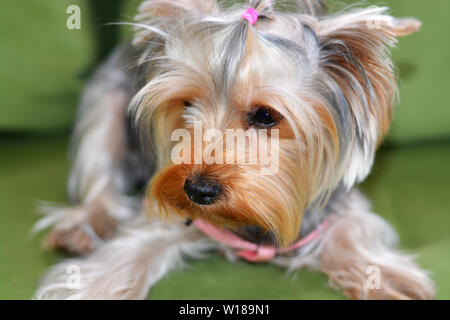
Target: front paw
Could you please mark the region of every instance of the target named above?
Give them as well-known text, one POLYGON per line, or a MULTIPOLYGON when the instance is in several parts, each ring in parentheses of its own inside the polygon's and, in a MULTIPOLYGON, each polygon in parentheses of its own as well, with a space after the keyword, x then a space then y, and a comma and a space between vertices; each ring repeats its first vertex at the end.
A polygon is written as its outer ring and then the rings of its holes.
POLYGON ((89 253, 95 248, 95 244, 96 240, 92 239, 92 236, 89 236, 87 232, 80 227, 75 227, 68 230, 52 230, 49 234, 44 241, 44 247, 48 249, 56 250, 56 249, 79 255, 84 255, 89 253))
POLYGON ((51 249, 56 249, 79 255, 84 255, 89 253, 93 250, 105 240, 112 237, 117 228, 117 221, 111 217, 103 210, 96 209, 92 207, 79 207, 68 209, 70 212, 57 224, 44 241, 44 247, 51 249))
POLYGON ((405 265, 398 269, 383 266, 380 270, 379 279, 376 286, 372 282, 369 286, 367 281, 361 273, 360 284, 355 279, 354 274, 346 277, 341 274, 341 286, 346 287, 343 292, 350 298, 360 300, 360 299, 379 300, 426 300, 433 299, 434 295, 434 288, 433 283, 425 272, 411 264, 408 269, 405 265))

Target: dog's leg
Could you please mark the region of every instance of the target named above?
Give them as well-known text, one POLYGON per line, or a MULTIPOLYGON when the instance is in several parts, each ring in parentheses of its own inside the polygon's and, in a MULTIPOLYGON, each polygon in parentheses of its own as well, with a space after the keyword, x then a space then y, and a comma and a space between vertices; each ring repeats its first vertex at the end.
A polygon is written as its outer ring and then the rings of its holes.
POLYGON ((54 224, 54 228, 46 241, 46 246, 53 248, 61 248, 78 254, 88 252, 96 247, 103 240, 111 237, 120 221, 127 220, 139 211, 140 203, 123 195, 130 183, 125 170, 127 160, 131 153, 129 149, 126 122, 126 110, 134 90, 132 78, 127 68, 131 49, 126 46, 118 49, 96 73, 88 85, 82 98, 78 119, 73 139, 73 164, 69 180, 69 196, 74 206, 65 208, 50 208, 46 210, 47 215, 36 225, 36 229, 42 229, 54 224))
POLYGON ((107 242, 89 255, 83 258, 67 260, 53 267, 43 279, 35 295, 36 299, 144 299, 147 295, 150 287, 171 270, 183 264, 183 257, 198 258, 204 257, 206 251, 214 248, 215 244, 193 227, 187 227, 183 223, 175 224, 166 224, 159 221, 147 222, 139 220, 128 222, 121 226, 116 237, 107 242))
POLYGON ((397 235, 390 225, 380 217, 370 211, 370 207, 366 199, 356 191, 353 191, 330 207, 329 226, 314 242, 299 251, 299 255, 295 257, 280 257, 274 260, 279 265, 287 267, 292 270, 307 266, 323 272, 329 276, 329 280, 332 287, 342 289, 347 296, 354 299, 431 299, 434 295, 434 286, 426 272, 422 270, 414 263, 413 258, 395 249, 397 239, 397 235))

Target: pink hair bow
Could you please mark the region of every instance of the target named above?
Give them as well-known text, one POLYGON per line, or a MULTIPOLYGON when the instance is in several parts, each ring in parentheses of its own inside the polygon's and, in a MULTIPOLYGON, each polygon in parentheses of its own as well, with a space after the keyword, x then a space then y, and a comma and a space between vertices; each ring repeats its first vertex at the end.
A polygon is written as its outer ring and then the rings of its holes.
POLYGON ((242 18, 246 20, 252 25, 254 25, 257 21, 259 16, 257 11, 253 8, 249 7, 242 15, 242 18))

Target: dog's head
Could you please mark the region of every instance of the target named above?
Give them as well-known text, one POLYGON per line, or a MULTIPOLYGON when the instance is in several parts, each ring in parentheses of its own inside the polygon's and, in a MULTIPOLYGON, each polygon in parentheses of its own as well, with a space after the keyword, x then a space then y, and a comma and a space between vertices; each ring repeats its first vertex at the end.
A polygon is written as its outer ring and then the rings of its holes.
MULTIPOLYGON (((193 219, 199 217, 217 225, 233 228, 243 225, 256 225, 275 234, 281 246, 286 246, 297 238, 304 210, 324 202, 329 194, 340 184, 349 188, 366 177, 371 169, 376 149, 389 127, 393 100, 396 92, 395 77, 388 49, 395 44, 396 38, 417 31, 421 23, 414 19, 396 19, 385 14, 386 8, 374 7, 326 16, 319 1, 298 1, 298 9, 288 6, 290 11, 276 9, 272 0, 258 0, 224 9, 213 0, 147 0, 141 5, 135 41, 142 53, 140 62, 145 66, 147 82, 134 99, 131 109, 143 134, 151 133, 159 158, 159 170, 150 183, 149 196, 157 203, 164 214, 176 214, 193 219), (251 158, 250 145, 228 144, 229 134, 244 134, 244 140, 251 143, 254 136, 258 138, 258 149, 267 151, 269 161, 242 163, 235 159, 251 158), (249 6, 259 12, 256 24, 242 16, 249 6)), ((152 148, 151 142, 147 141, 145 148, 152 148)))

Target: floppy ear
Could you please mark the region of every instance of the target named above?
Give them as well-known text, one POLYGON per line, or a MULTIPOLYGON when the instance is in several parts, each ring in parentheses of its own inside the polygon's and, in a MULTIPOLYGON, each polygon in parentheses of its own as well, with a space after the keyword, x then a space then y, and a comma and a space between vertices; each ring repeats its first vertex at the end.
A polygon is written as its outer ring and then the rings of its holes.
POLYGON ((332 95, 331 100, 340 116, 341 135, 346 142, 347 150, 341 150, 347 153, 347 170, 343 178, 346 185, 350 187, 356 182, 362 181, 370 171, 376 149, 389 128, 391 117, 391 110, 397 90, 394 70, 390 56, 389 47, 393 47, 396 43, 396 38, 410 34, 418 30, 422 24, 417 20, 412 18, 404 19, 397 19, 385 14, 387 8, 374 7, 366 9, 361 9, 344 14, 323 18, 317 21, 315 26, 320 45, 320 64, 327 76, 325 82, 325 89, 332 95))
POLYGON ((135 17, 135 21, 137 22, 137 30, 133 42, 135 45, 151 38, 152 30, 142 27, 150 25, 163 29, 169 26, 173 20, 185 15, 192 17, 204 15, 212 15, 219 12, 219 7, 216 0, 144 0, 138 9, 138 13, 135 17))

